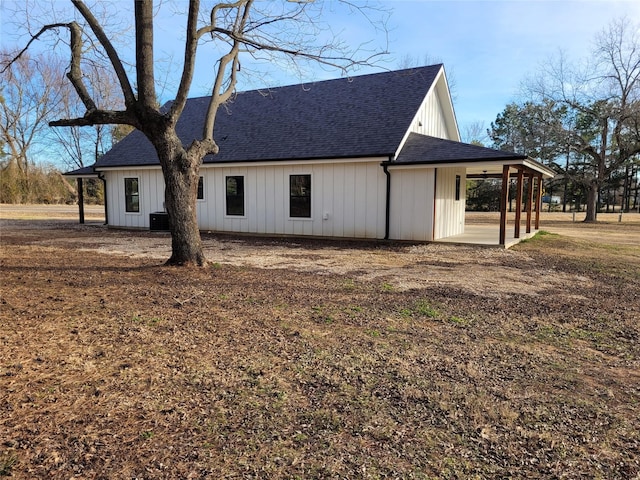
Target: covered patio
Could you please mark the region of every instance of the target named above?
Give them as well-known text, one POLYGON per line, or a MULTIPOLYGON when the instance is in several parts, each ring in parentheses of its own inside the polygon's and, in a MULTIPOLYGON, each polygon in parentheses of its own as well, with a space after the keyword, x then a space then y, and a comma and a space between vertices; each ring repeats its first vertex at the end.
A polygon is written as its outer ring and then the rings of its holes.
POLYGON ((411 134, 397 160, 397 164, 423 164, 436 168, 463 167, 466 171, 466 179, 501 179, 500 210, 499 224, 471 225, 467 224, 465 215, 464 233, 433 239, 437 242, 459 243, 502 246, 506 249, 522 240, 533 236, 539 229, 541 205, 543 190, 543 180, 555 177, 554 171, 527 156, 433 137, 411 134), (510 219, 509 208, 510 192, 514 188, 515 206, 510 219))
POLYGON ((467 179, 485 179, 492 178, 501 180, 501 188, 498 232, 493 224, 470 224, 465 221, 465 231, 462 235, 458 235, 442 239, 443 241, 469 243, 483 245, 496 245, 508 248, 527 238, 531 238, 540 229, 540 214, 542 206, 543 180, 554 176, 554 172, 541 164, 529 158, 525 158, 506 162, 496 161, 467 168, 467 179), (510 191, 514 192, 515 205, 513 212, 509 212, 510 191))
POLYGON ((523 240, 533 237, 538 231, 538 229, 533 229, 528 233, 521 228, 520 236, 517 239, 514 235, 515 231, 514 219, 515 215, 513 212, 508 214, 507 225, 505 229, 505 239, 504 244, 500 244, 499 231, 499 212, 493 212, 496 218, 488 218, 485 216, 480 220, 472 217, 475 212, 467 212, 467 219, 464 233, 439 239, 435 242, 465 245, 473 245, 509 248, 523 240))

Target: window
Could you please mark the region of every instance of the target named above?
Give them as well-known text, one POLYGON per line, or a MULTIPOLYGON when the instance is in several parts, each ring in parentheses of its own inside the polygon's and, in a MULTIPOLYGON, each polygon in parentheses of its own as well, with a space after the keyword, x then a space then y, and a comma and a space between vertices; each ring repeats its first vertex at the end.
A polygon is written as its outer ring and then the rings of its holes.
POLYGON ((455 200, 458 201, 460 200, 461 192, 461 177, 460 175, 456 175, 455 186, 455 200))
POLYGON ((125 211, 128 212, 136 213, 140 211, 139 198, 139 182, 138 178, 124 178, 125 188, 125 211))
POLYGON ((303 218, 311 218, 311 175, 308 174, 304 175, 290 175, 290 217, 303 218))
POLYGON ((226 176, 226 214, 230 216, 244 216, 244 176, 226 176))
POLYGON ((204 200, 204 181, 203 176, 200 176, 199 178, 197 190, 197 200, 204 200))

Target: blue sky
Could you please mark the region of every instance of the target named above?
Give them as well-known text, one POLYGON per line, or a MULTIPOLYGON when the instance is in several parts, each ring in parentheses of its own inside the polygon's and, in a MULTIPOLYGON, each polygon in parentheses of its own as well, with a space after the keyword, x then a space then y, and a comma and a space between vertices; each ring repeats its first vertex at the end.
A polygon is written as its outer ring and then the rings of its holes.
MULTIPOLYGON (((486 129, 509 102, 517 99, 521 82, 562 49, 570 59, 578 61, 588 56, 596 36, 611 20, 625 16, 640 22, 640 1, 495 0, 491 1, 381 0, 382 4, 392 10, 388 37, 390 54, 383 65, 387 69, 399 68, 404 57, 411 56, 417 64, 443 62, 454 87, 454 106, 462 135, 469 124, 481 121, 486 129)), ((239 90, 297 83, 302 80, 321 80, 340 76, 340 72, 317 68, 307 71, 303 79, 292 72, 274 70, 272 66, 242 79, 239 90)), ((172 54, 177 61, 181 58, 181 18, 168 16, 159 19, 155 35, 159 45, 158 60, 172 54)), ((334 0, 327 0, 329 13, 335 16, 328 21, 343 33, 347 40, 358 43, 371 40, 371 30, 364 28, 359 18, 342 14, 334 0)), ((191 92, 192 96, 209 94, 211 67, 206 59, 201 59, 191 92)), ((0 44, 9 43, 14 25, 3 6, 14 4, 19 0, 0 0, 1 29, 0 44)), ((175 92, 169 87, 161 93, 163 101, 171 98, 175 92)), ((116 0, 124 11, 130 9, 131 1, 116 0)), ((180 68, 163 68, 176 78, 180 68)), ((59 0, 53 2, 57 9, 68 4, 59 0)), ((356 74, 377 71, 370 68, 359 70, 356 74)), ((39 8, 47 2, 35 2, 32 7, 39 8)), ((178 0, 177 5, 185 5, 184 1, 178 0)), ((383 37, 374 39, 382 44, 383 37)))
MULTIPOLYGON (((580 61, 588 57, 596 35, 614 19, 625 16, 634 21, 640 21, 640 1, 615 1, 501 0, 485 1, 388 0, 381 2, 392 11, 389 27, 389 56, 383 64, 384 68, 393 69, 400 67, 404 57, 411 56, 417 64, 443 62, 454 87, 454 106, 462 136, 469 124, 481 122, 487 129, 508 103, 518 99, 520 85, 527 76, 534 74, 541 65, 562 50, 571 60, 580 61)), ((292 73, 266 73, 244 79, 239 88, 246 89, 297 83, 302 79, 292 73)), ((338 29, 342 28, 346 39, 355 42, 369 41, 370 30, 363 28, 361 19, 343 16, 329 21, 338 29)), ((319 80, 341 76, 339 71, 328 71, 319 68, 308 72, 305 80, 319 80)), ((204 86, 207 82, 200 77, 195 80, 191 95, 204 95, 208 93, 204 86)), ((358 70, 357 74, 373 72, 375 68, 358 70)))
POLYGON ((521 82, 561 50, 571 59, 578 61, 589 56, 596 35, 612 20, 625 15, 633 21, 640 21, 640 2, 587 1, 388 1, 395 8, 392 22, 398 26, 391 35, 391 49, 393 53, 420 56, 423 52, 442 61, 455 82, 455 109, 461 131, 471 122, 484 122, 487 127, 509 102, 517 99, 521 82))

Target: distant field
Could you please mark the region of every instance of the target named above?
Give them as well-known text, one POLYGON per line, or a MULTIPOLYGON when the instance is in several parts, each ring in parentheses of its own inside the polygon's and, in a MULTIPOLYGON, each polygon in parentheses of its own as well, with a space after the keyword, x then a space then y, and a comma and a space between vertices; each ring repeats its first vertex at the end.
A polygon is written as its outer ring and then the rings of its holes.
MULTIPOLYGON (((0 219, 79 219, 79 207, 76 205, 28 205, 0 204, 0 219)), ((100 205, 85 205, 84 209, 85 213, 85 220, 104 220, 104 206, 100 205)))

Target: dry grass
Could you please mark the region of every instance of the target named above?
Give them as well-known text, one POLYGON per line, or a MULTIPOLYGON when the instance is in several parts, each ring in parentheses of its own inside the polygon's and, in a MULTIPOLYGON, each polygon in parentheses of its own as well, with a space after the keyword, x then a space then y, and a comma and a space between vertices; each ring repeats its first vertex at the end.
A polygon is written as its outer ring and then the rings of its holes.
MULTIPOLYGON (((640 476, 640 260, 637 247, 619 247, 588 239, 545 234, 516 248, 514 254, 496 257, 506 272, 533 270, 575 280, 542 292, 489 294, 448 284, 398 290, 385 276, 356 277, 331 273, 218 265, 198 270, 164 268, 156 260, 78 251, 73 245, 46 246, 8 234, 2 238, 0 334, 0 474, 15 478, 229 478, 300 479, 351 478, 573 478, 632 479, 640 476)), ((409 255, 410 247, 389 247, 388 255, 409 255)), ((460 262, 461 258, 442 258, 443 266, 460 262)), ((386 249, 375 246, 376 255, 384 255, 386 249)))

